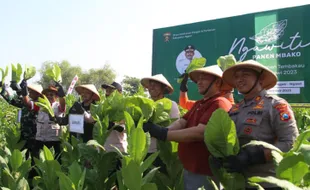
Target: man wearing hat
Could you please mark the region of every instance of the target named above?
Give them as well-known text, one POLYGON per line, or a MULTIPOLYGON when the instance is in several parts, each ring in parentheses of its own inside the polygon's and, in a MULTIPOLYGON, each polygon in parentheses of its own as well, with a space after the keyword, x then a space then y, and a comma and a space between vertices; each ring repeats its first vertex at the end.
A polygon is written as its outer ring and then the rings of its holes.
MULTIPOLYGON (((277 76, 271 70, 259 63, 253 60, 249 60, 237 64, 227 69, 223 74, 224 81, 244 95, 244 99, 239 103, 233 106, 229 113, 236 126, 237 133, 241 146, 247 143, 251 140, 257 140, 266 142, 274 145, 284 152, 289 151, 298 135, 298 130, 292 109, 286 100, 274 95, 268 95, 266 91, 276 85, 277 81, 277 76)), ((258 146, 247 146, 241 149, 238 155, 229 157, 225 165, 229 171, 243 173, 245 177, 258 176, 262 177, 275 176, 275 168, 272 161, 271 150, 265 148, 257 145, 258 146)), ((265 183, 260 184, 266 189, 281 189, 269 184, 265 183)))
POLYGON ((163 141, 174 141, 179 142, 178 153, 180 159, 184 167, 184 190, 190 190, 197 189, 203 186, 206 189, 214 189, 207 179, 207 176, 212 176, 208 161, 210 154, 204 142, 204 132, 206 124, 214 111, 219 108, 229 111, 231 104, 227 99, 221 96, 220 91, 232 88, 222 81, 222 70, 216 65, 211 66, 195 70, 189 73, 191 80, 197 84, 199 93, 205 97, 197 101, 189 111, 180 119, 174 122, 167 128, 162 128, 156 125, 148 123, 144 124, 144 129, 150 132, 151 136, 163 141))
POLYGON ((101 87, 105 90, 107 98, 109 96, 116 90, 120 93, 122 93, 122 87, 119 83, 115 82, 111 83, 113 84, 103 84, 101 87))
MULTIPOLYGON (((146 77, 141 79, 141 83, 144 88, 148 89, 150 96, 153 101, 159 101, 164 100, 165 104, 165 111, 170 114, 170 118, 178 118, 181 116, 180 115, 177 103, 167 98, 165 98, 165 94, 172 94, 174 90, 170 83, 167 80, 162 74, 158 74, 150 77, 146 77)), ((151 139, 151 143, 148 150, 148 156, 157 151, 157 142, 156 138, 152 137, 151 139)), ((161 166, 160 171, 164 172, 165 170, 165 166, 163 162, 161 161, 159 157, 158 156, 154 163, 155 166, 161 166)))
MULTIPOLYGON (((56 155, 59 155, 61 151, 60 146, 60 141, 59 137, 61 133, 61 129, 59 125, 54 121, 50 120, 49 114, 44 111, 40 109, 40 107, 35 104, 33 100, 29 99, 28 92, 27 83, 22 85, 22 90, 23 100, 30 110, 36 111, 38 114, 36 121, 36 145, 35 150, 36 156, 38 159, 40 149, 42 149, 44 145, 49 148, 53 147, 56 155)), ((55 86, 50 86, 42 91, 42 94, 46 96, 49 101, 56 117, 61 117, 64 115, 66 106, 64 97, 65 97, 64 91, 61 85, 57 81, 55 86)))
MULTIPOLYGON (((2 88, 1 96, 10 104, 18 108, 21 108, 19 117, 20 119, 20 132, 21 130, 20 140, 25 140, 25 144, 23 148, 21 149, 27 149, 26 156, 28 157, 31 152, 31 155, 35 144, 36 126, 36 124, 37 112, 30 110, 23 102, 21 91, 20 91, 16 94, 20 95, 15 99, 11 99, 6 96, 9 93, 5 93, 6 89, 5 83, 2 88)), ((39 99, 37 98, 43 95, 41 93, 43 89, 41 85, 33 84, 29 85, 28 84, 29 97, 35 102, 39 99)), ((22 80, 21 86, 25 85, 26 80, 22 80)))

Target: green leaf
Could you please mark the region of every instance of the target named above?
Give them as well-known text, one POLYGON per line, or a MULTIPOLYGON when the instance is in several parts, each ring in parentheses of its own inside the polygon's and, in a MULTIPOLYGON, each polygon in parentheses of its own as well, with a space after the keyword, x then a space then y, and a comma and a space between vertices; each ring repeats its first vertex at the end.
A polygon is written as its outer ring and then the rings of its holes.
POLYGON ((35 76, 36 72, 36 68, 33 66, 25 66, 24 77, 25 80, 28 80, 34 76, 35 76))
POLYGON ((51 104, 45 95, 43 95, 43 98, 39 97, 38 100, 38 102, 35 102, 36 105, 40 107, 40 109, 43 109, 40 111, 43 111, 47 113, 53 117, 55 116, 54 111, 51 106, 51 104))
POLYGON ((77 190, 83 190, 84 186, 84 184, 86 173, 86 168, 84 168, 83 172, 79 180, 77 187, 78 187, 77 190))
POLYGON ((282 161, 283 157, 279 152, 272 150, 271 152, 273 159, 274 162, 277 167, 281 161, 282 161))
POLYGON ((217 64, 222 70, 223 71, 224 71, 230 67, 236 64, 237 61, 236 60, 233 54, 231 54, 224 56, 220 56, 217 60, 217 64))
POLYGON ((99 148, 104 151, 105 151, 105 148, 95 140, 90 140, 85 144, 88 146, 95 146, 93 147, 99 148))
POLYGON ((51 68, 47 70, 46 71, 46 75, 50 77, 52 81, 53 80, 56 81, 60 83, 62 82, 61 71, 61 70, 57 63, 53 64, 52 68, 51 68))
POLYGON ((288 180, 293 183, 300 183, 305 174, 309 171, 308 166, 304 161, 304 157, 303 155, 299 153, 300 154, 294 154, 284 157, 277 168, 276 169, 276 176, 279 178, 288 180))
POLYGON ((130 147, 128 151, 130 156, 138 163, 140 163, 143 159, 143 152, 145 148, 146 142, 146 136, 142 128, 133 128, 135 129, 131 129, 130 137, 128 140, 129 147, 130 147))
POLYGON ((67 176, 62 172, 56 172, 56 173, 59 178, 59 184, 60 190, 74 190, 76 189, 74 184, 68 176, 67 176))
POLYGON ((148 183, 143 185, 141 190, 157 190, 157 187, 155 183, 148 183))
POLYGON ((160 167, 155 167, 157 168, 154 168, 145 175, 142 180, 142 185, 146 184, 150 182, 151 182, 151 181, 155 175, 159 168, 160 167))
POLYGON ((12 154, 9 160, 10 160, 10 165, 12 169, 12 172, 14 172, 18 170, 18 169, 22 164, 23 160, 22 155, 20 151, 15 149, 12 154))
POLYGON ((193 58, 191 62, 186 69, 186 73, 189 73, 194 70, 197 69, 204 67, 207 61, 206 58, 202 57, 200 58, 193 58))
POLYGON ((140 168, 142 172, 146 171, 152 164, 155 160, 159 154, 159 152, 154 152, 156 153, 152 153, 148 158, 144 160, 140 168))
POLYGON ((125 186, 124 185, 123 179, 121 171, 117 171, 116 173, 117 177, 118 185, 119 190, 126 190, 125 186))
POLYGON ((256 188, 258 189, 256 190, 266 190, 264 188, 257 183, 255 183, 249 182, 250 185, 256 188))
POLYGON ((54 157, 51 151, 45 146, 44 145, 43 150, 45 160, 54 160, 54 157))
POLYGON ((310 130, 307 130, 305 131, 298 136, 294 144, 292 150, 291 148, 290 152, 294 152, 298 151, 302 144, 306 142, 307 142, 310 137, 310 130))
POLYGON ((283 155, 283 152, 279 149, 273 145, 265 142, 261 141, 252 140, 251 142, 244 145, 243 146, 243 147, 247 146, 251 146, 262 145, 264 148, 272 150, 277 152, 282 155, 283 155))
POLYGON ((122 168, 122 175, 124 182, 125 186, 129 188, 127 189, 137 190, 141 189, 142 181, 141 173, 140 168, 138 164, 138 163, 133 160, 131 160, 127 166, 122 168))
POLYGON ((2 75, 2 80, 0 81, 4 82, 6 77, 8 74, 8 66, 6 66, 5 70, 4 70, 0 68, 2 74, 1 77, 2 75))
POLYGON ((304 144, 302 144, 299 149, 298 152, 302 153, 302 154, 304 157, 305 162, 309 165, 310 165, 310 145, 304 144))
POLYGON ((16 67, 14 64, 11 64, 12 68, 12 81, 16 81, 18 83, 20 80, 22 72, 22 68, 20 64, 18 63, 16 67))
POLYGON ((135 126, 134 120, 132 118, 129 113, 125 111, 124 113, 125 121, 126 121, 125 124, 126 129, 127 133, 130 133, 132 128, 136 127, 135 126))
POLYGON ((16 190, 30 190, 30 188, 27 180, 23 177, 22 179, 18 181, 17 185, 16 190))
POLYGON ((248 180, 251 182, 257 183, 264 182, 276 185, 279 187, 283 188, 285 190, 302 190, 302 189, 296 186, 290 182, 285 180, 278 179, 274 177, 268 176, 270 177, 250 177, 248 180))
POLYGON ((80 165, 76 162, 78 161, 74 161, 69 167, 69 173, 68 177, 70 178, 72 182, 75 186, 76 187, 78 187, 78 184, 80 180, 82 173, 82 171, 80 165))
POLYGON ((211 154, 216 157, 224 157, 232 155, 236 155, 239 151, 239 144, 236 131, 235 125, 234 123, 229 116, 227 112, 222 109, 216 109, 218 110, 214 111, 207 124, 206 127, 204 134, 204 140, 211 154))
POLYGON ((31 166, 31 159, 28 160, 22 163, 22 165, 18 168, 17 172, 20 174, 19 178, 27 177, 29 170, 30 172, 31 166))

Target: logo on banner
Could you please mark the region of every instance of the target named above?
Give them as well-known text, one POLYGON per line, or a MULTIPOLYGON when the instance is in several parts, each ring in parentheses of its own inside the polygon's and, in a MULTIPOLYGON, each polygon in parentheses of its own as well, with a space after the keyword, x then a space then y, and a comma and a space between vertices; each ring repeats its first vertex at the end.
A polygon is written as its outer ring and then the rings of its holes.
POLYGON ((295 57, 300 57, 302 53, 298 50, 310 46, 310 42, 303 42, 302 37, 298 31, 293 35, 286 38, 289 40, 287 43, 283 42, 278 42, 282 37, 282 40, 289 21, 286 19, 280 21, 268 24, 268 25, 261 29, 259 33, 258 33, 253 36, 247 38, 255 41, 257 45, 250 47, 246 45, 247 39, 246 37, 239 38, 235 38, 231 46, 228 54, 240 55, 239 61, 243 61, 247 57, 248 53, 255 51, 257 53, 251 58, 256 60, 263 59, 273 59, 295 57), (274 49, 285 50, 287 52, 276 53, 271 51, 276 50, 274 49), (267 51, 267 53, 263 53, 259 54, 259 52, 264 52, 262 51, 267 51))
POLYGON ((168 32, 163 34, 164 40, 165 42, 169 42, 170 40, 171 34, 172 33, 168 32))

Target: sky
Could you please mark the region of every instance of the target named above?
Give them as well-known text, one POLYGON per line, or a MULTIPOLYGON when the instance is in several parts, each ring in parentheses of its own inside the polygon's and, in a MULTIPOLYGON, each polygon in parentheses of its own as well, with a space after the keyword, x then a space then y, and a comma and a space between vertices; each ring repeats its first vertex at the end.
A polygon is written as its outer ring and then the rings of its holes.
MULTIPOLYGON (((124 75, 140 78, 151 75, 152 61, 152 35, 153 29, 203 21, 281 8, 296 6, 310 3, 310 0, 284 0, 280 1, 272 0, 249 1, 241 0, 218 0, 214 1, 202 0, 159 0, 153 1, 139 0, 43 0, 0 0, 0 67, 2 68, 12 63, 17 63, 33 65, 39 69, 42 63, 46 61, 58 61, 67 60, 73 65, 79 65, 85 70, 92 68, 99 68, 108 62, 117 74, 116 82, 121 82, 124 75)), ((35 78, 39 78, 38 73, 35 78)))

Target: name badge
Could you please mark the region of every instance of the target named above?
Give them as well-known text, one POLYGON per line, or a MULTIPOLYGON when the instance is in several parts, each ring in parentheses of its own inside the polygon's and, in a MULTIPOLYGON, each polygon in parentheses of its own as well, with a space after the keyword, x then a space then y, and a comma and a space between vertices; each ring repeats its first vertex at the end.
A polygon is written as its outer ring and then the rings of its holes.
POLYGON ((69 126, 70 132, 78 133, 83 134, 84 132, 84 115, 78 114, 69 114, 69 126))

